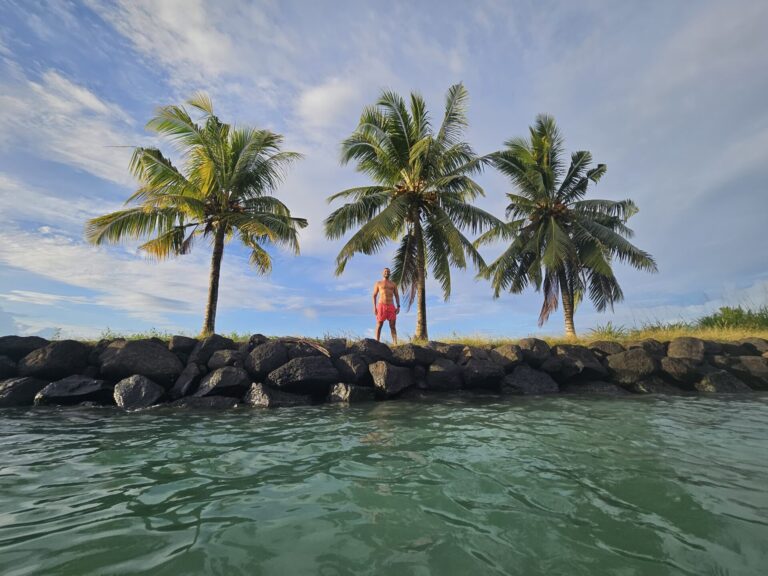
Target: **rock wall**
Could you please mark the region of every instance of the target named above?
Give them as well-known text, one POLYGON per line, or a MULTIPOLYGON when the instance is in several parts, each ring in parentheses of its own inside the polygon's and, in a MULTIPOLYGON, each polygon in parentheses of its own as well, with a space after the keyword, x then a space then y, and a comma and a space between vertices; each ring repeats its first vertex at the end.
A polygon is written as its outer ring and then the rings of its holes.
POLYGON ((500 395, 577 394, 623 395, 656 393, 667 394, 739 393, 768 390, 768 341, 754 338, 733 342, 716 342, 682 337, 665 343, 650 339, 624 344, 600 340, 587 345, 550 345, 533 337, 490 349, 431 341, 424 346, 407 344, 393 348, 370 339, 358 341, 331 339, 319 343, 293 338, 268 338, 257 333, 242 345, 217 334, 200 340, 176 335, 167 343, 159 339, 133 340, 103 340, 94 345, 71 340, 49 341, 36 337, 0 336, 0 407, 91 404, 136 409, 159 405, 194 408, 227 408, 239 405, 275 407, 327 402, 362 402, 460 390, 483 391, 500 395))

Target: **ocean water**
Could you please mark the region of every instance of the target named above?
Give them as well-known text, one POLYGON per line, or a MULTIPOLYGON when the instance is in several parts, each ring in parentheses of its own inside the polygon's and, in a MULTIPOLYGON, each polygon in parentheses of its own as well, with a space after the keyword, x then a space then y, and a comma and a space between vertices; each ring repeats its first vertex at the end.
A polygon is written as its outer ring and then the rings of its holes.
POLYGON ((328 405, 274 410, 240 409, 224 412, 176 412, 161 408, 133 413, 93 408, 0 410, 0 575, 43 575, 201 574, 438 575, 465 574, 576 575, 768 575, 768 396, 714 397, 548 398, 510 399, 458 397, 431 402, 401 400, 348 407, 328 405))

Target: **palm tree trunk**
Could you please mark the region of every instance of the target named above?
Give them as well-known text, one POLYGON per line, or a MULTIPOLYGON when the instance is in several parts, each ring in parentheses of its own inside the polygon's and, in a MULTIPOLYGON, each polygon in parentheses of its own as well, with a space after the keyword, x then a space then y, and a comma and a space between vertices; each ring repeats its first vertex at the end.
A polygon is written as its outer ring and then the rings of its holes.
POLYGON ((214 238, 213 252, 211 262, 208 299, 202 333, 205 336, 215 333, 215 324, 219 287, 220 271, 224 248, 225 232, 225 227, 221 225, 217 227, 214 238))
POLYGON ((426 289, 425 285, 426 275, 426 263, 424 246, 422 232, 420 223, 417 221, 414 227, 414 230, 417 243, 417 251, 416 255, 417 263, 417 318, 415 335, 415 339, 421 341, 428 341, 426 301, 426 289))
POLYGON ((574 322, 573 318, 574 314, 574 301, 573 294, 571 293, 567 283, 561 280, 561 294, 565 324, 565 334, 567 338, 575 338, 576 334, 574 322))

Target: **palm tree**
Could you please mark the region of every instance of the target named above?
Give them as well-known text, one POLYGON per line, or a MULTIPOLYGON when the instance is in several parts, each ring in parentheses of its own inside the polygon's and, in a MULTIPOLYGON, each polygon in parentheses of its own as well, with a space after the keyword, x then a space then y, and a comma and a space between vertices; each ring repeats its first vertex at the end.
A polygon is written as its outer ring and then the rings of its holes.
POLYGON ((563 141, 553 118, 540 114, 530 132, 530 139, 516 138, 505 142, 506 148, 490 155, 492 164, 511 179, 517 190, 517 194, 507 194, 510 201, 505 214, 510 221, 491 229, 477 240, 478 245, 501 239, 511 240, 509 248, 480 274, 491 280, 495 298, 504 290, 520 294, 530 283, 545 294, 539 317, 540 327, 558 306, 558 297, 562 302, 567 336, 575 338, 574 310, 586 292, 599 312, 623 299, 623 294, 611 266, 614 260, 628 263, 638 269, 656 273, 657 269, 654 259, 628 241, 634 233, 626 225, 627 220, 639 210, 631 200, 619 201, 584 199, 590 182, 597 183, 607 170, 603 163, 591 168, 592 156, 588 151, 573 152, 567 171, 563 156, 563 141))
POLYGON ((358 170, 371 178, 373 185, 349 189, 330 196, 328 202, 344 197, 353 200, 336 210, 325 220, 325 232, 328 239, 337 239, 353 228, 360 226, 337 256, 336 274, 340 275, 354 253, 373 254, 382 249, 389 240, 399 241, 392 268, 392 278, 403 290, 409 307, 417 299, 417 322, 415 336, 417 340, 428 340, 425 287, 428 262, 446 300, 451 294, 450 267, 465 268, 467 256, 479 267, 485 266, 483 260, 470 241, 462 234, 461 228, 476 233, 492 225, 501 224, 495 217, 469 203, 484 193, 471 176, 482 169, 484 162, 461 137, 466 126, 467 91, 458 83, 448 90, 442 123, 437 132, 433 130, 423 98, 413 92, 410 96, 410 106, 397 94, 385 90, 375 105, 366 107, 353 134, 342 143, 341 163, 356 162, 358 170))
POLYGON ((282 136, 269 131, 229 125, 221 122, 214 112, 210 99, 201 93, 186 102, 203 116, 197 124, 184 106, 162 106, 148 123, 147 128, 171 140, 182 157, 184 168, 180 170, 156 148, 136 147, 129 167, 141 185, 125 202, 138 205, 89 220, 86 226, 86 239, 94 244, 112 243, 131 238, 154 236, 139 247, 157 260, 190 252, 195 237, 209 238, 213 246, 208 298, 202 334, 214 333, 221 265, 225 243, 237 233, 241 242, 250 250, 250 261, 259 273, 269 273, 273 264, 265 246, 284 245, 299 253, 298 229, 307 226, 307 220, 292 217, 289 209, 271 194, 281 181, 284 171, 291 162, 300 157, 297 153, 280 151, 282 136))

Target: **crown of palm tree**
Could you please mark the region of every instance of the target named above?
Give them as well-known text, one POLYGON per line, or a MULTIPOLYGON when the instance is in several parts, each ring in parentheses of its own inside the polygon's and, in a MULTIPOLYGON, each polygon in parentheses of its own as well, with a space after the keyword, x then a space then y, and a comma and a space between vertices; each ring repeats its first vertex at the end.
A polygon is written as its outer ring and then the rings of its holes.
POLYGON ((503 289, 517 294, 531 284, 545 293, 539 320, 541 326, 558 306, 558 292, 570 296, 575 307, 587 291, 597 310, 602 311, 624 297, 611 266, 614 260, 627 263, 638 269, 654 272, 658 269, 652 257, 628 241, 634 234, 625 222, 639 210, 631 200, 616 201, 592 199, 584 199, 590 182, 597 183, 607 170, 603 163, 591 168, 592 156, 588 151, 575 151, 567 168, 563 158, 563 141, 553 118, 540 114, 531 130, 529 139, 515 138, 505 142, 506 149, 489 155, 493 165, 511 179, 517 190, 516 194, 507 194, 510 202, 505 213, 509 221, 488 231, 476 241, 476 245, 502 240, 511 240, 510 245, 497 260, 480 273, 491 280, 496 298, 503 289))

